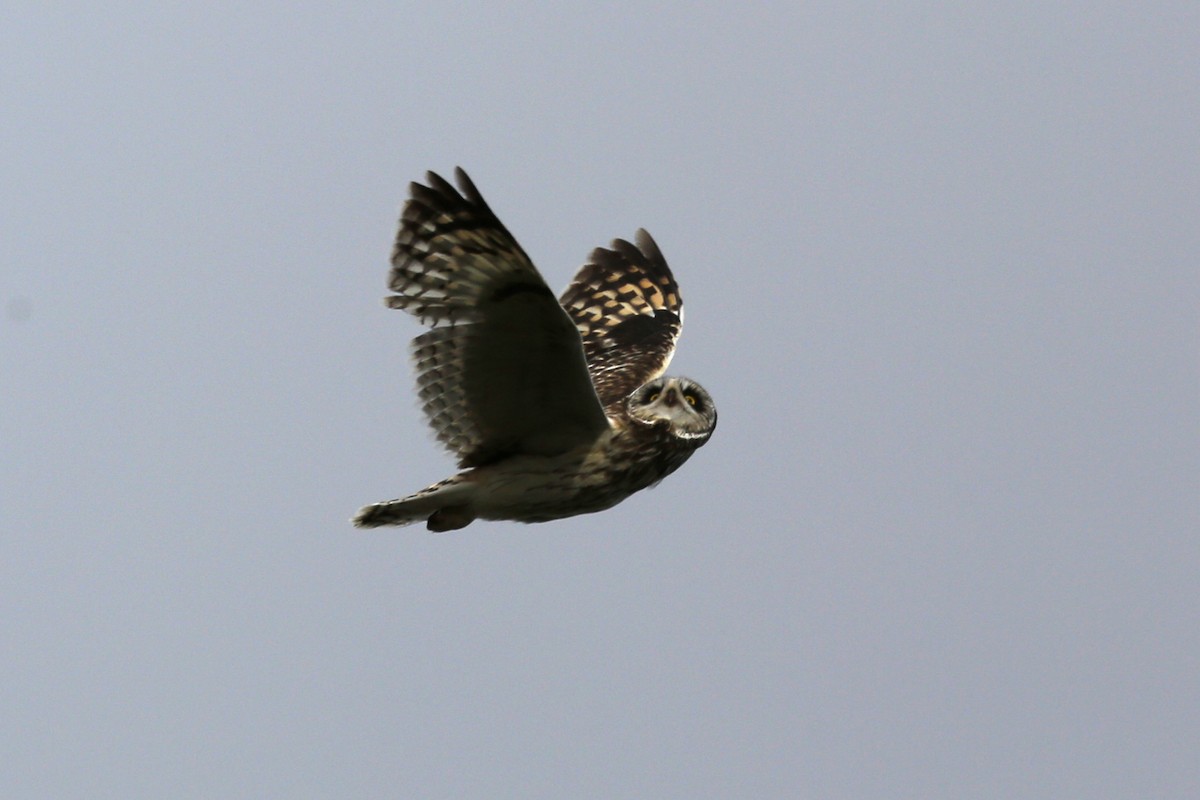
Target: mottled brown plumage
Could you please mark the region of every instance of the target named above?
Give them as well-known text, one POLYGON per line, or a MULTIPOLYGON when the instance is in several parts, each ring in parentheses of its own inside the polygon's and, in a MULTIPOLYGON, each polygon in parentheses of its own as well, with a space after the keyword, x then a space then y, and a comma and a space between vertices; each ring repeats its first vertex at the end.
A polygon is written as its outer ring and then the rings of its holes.
POLYGON ((439 441, 455 455, 463 471, 411 496, 364 507, 353 520, 357 526, 402 525, 425 519, 431 531, 456 529, 478 518, 539 522, 605 509, 672 472, 711 436, 717 414, 708 393, 689 379, 662 377, 682 327, 683 307, 678 287, 657 245, 643 229, 632 244, 621 239, 594 251, 559 302, 521 247, 494 214, 465 173, 457 169, 458 190, 435 173, 427 173, 427 185, 412 183, 393 252, 388 305, 412 313, 432 329, 413 340, 412 353, 422 406, 439 441))

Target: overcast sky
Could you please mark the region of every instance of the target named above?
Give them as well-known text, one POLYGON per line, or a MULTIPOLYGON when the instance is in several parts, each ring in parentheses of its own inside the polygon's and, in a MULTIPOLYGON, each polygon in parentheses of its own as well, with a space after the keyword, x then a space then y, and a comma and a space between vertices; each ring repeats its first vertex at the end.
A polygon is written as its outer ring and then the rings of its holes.
POLYGON ((339 3, 262 7, 19 3, 0 22, 0 720, 0 795, 6 798, 486 797, 491 798, 1181 798, 1200 796, 1200 17, 1195 3, 763 4, 705 10, 685 3, 602 9, 530 4, 339 3), (409 181, 462 164, 555 288, 564 287, 591 248, 645 226, 656 237, 683 288, 688 320, 672 370, 702 382, 721 410, 715 437, 670 479, 605 513, 535 526, 482 522, 441 537, 418 528, 354 531, 347 521, 360 505, 413 491, 453 471, 417 410, 405 347, 421 326, 381 304, 395 221, 409 181))

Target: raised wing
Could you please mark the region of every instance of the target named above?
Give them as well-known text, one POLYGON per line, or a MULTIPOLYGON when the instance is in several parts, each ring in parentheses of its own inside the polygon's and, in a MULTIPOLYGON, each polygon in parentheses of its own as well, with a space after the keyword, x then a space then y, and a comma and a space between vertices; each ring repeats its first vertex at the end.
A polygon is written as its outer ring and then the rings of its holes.
POLYGON ((607 408, 622 403, 628 395, 648 381, 662 374, 670 362, 683 323, 683 307, 680 292, 668 266, 655 242, 645 230, 639 230, 635 236, 636 245, 621 239, 614 240, 610 249, 597 247, 560 299, 578 329, 583 341, 589 369, 600 401, 607 408))
POLYGON ((393 252, 389 286, 396 294, 385 299, 390 307, 409 311, 434 329, 414 339, 412 349, 423 408, 439 440, 458 456, 460 467, 478 466, 517 453, 552 455, 593 440, 609 426, 590 377, 578 331, 522 248, 498 220, 464 171, 456 168, 457 190, 434 172, 427 173, 428 186, 412 183, 393 252))

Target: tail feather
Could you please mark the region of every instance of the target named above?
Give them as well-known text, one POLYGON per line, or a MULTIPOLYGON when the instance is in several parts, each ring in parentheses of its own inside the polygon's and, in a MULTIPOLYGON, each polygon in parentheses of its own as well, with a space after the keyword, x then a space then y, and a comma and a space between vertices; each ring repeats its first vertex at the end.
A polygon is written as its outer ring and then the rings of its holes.
POLYGON ((415 509, 403 499, 399 499, 363 506, 352 519, 353 526, 361 528, 374 528, 388 525, 397 526, 406 526, 427 519, 431 512, 423 509, 415 509))
POLYGON ((352 523, 358 528, 374 528, 384 526, 404 526, 425 520, 430 531, 444 531, 458 529, 470 523, 476 517, 469 503, 472 486, 460 475, 456 475, 406 497, 365 506, 352 518, 352 523))

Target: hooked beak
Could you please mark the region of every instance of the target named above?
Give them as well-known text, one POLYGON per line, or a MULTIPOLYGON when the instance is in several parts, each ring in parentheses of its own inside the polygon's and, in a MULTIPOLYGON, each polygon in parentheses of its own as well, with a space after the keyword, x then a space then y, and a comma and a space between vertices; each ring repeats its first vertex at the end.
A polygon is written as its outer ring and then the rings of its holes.
POLYGON ((672 408, 681 403, 681 399, 677 387, 672 385, 665 389, 663 397, 663 402, 667 407, 672 408))

